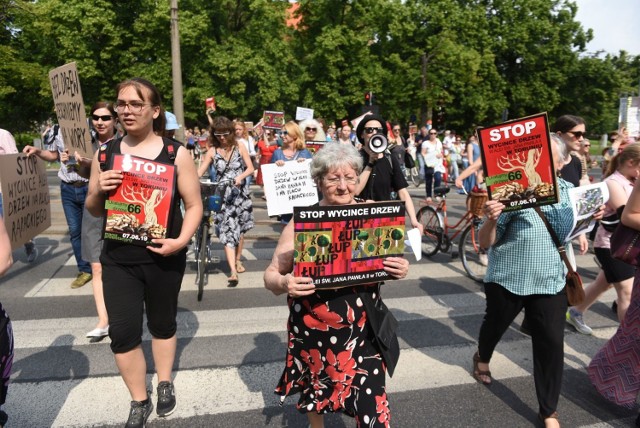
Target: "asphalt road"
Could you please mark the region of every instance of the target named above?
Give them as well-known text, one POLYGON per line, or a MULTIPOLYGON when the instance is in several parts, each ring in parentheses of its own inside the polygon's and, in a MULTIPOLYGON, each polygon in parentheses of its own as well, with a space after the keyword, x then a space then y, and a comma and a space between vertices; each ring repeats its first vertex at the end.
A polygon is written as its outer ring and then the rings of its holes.
MULTIPOLYGON (((395 376, 387 381, 394 427, 525 427, 537 425, 537 406, 533 382, 530 339, 518 331, 520 316, 505 334, 491 363, 495 383, 489 388, 477 384, 469 373, 485 303, 481 285, 466 277, 460 262, 445 253, 417 262, 407 254, 412 263, 409 278, 385 284, 383 297, 400 322, 399 335, 402 351, 395 376)), ((306 427, 306 417, 295 411, 295 397, 289 398, 281 408, 272 392, 285 365, 287 308, 284 298, 274 296, 263 288, 262 275, 274 249, 279 229, 277 223, 260 213, 259 222, 276 237, 260 236, 249 240, 244 255, 247 272, 240 275, 240 285, 233 290, 226 287, 224 264, 213 265, 203 301, 197 303, 194 263, 189 264, 183 283, 178 320, 179 348, 174 370, 178 410, 165 420, 152 415, 149 427, 306 427)), ((14 252, 15 264, 1 281, 1 299, 14 324, 16 353, 8 399, 3 409, 10 415, 8 427, 55 427, 122 426, 128 414, 129 396, 119 376, 107 340, 91 344, 83 335, 96 325, 95 309, 90 285, 74 290, 69 287, 76 271, 67 235, 53 229, 35 239, 41 255, 35 263, 27 264, 22 249, 14 252)), ((594 330, 594 336, 583 336, 566 327, 563 390, 558 409, 563 426, 580 427, 632 426, 636 413, 605 402, 593 389, 584 370, 591 357, 617 329, 617 322, 609 307, 614 295, 610 290, 586 316, 586 321, 594 330)), ((597 268, 590 253, 577 259, 585 283, 594 278, 597 268)), ((356 426, 352 419, 339 415, 329 415, 326 427, 356 426)), ((463 199, 454 193, 450 197, 452 215, 459 214, 463 199)), ((150 357, 150 336, 145 332, 143 347, 150 357)), ((411 189, 417 203, 425 189, 411 189)), ((152 364, 147 379, 155 386, 152 364)))

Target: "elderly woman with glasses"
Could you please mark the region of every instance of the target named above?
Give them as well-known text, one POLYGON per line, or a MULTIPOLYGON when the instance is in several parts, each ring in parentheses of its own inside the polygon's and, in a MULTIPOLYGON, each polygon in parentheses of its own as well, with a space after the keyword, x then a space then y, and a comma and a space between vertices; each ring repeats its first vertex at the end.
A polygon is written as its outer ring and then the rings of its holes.
MULTIPOLYGON (((392 372, 399 353, 396 334, 391 332, 390 353, 379 349, 374 337, 377 332, 372 321, 375 317, 368 308, 385 307, 380 299, 381 282, 329 290, 316 289, 311 278, 292 276, 294 252, 294 224, 289 224, 283 231, 271 262, 264 274, 265 287, 276 295, 286 294, 289 308, 288 329, 287 363, 275 392, 284 400, 287 396, 299 393, 298 410, 307 414, 312 428, 323 427, 322 413, 339 411, 356 418, 358 426, 377 427, 389 427, 390 415, 385 380, 387 368, 392 372)), ((352 145, 330 144, 316 154, 311 164, 311 175, 323 196, 319 206, 336 206, 357 204, 355 193, 363 163, 361 156, 352 145)), ((384 260, 385 270, 395 278, 403 278, 408 274, 409 262, 402 257, 389 257, 384 260)))
POLYGON ((245 185, 246 178, 253 174, 254 168, 248 151, 245 145, 238 142, 234 133, 234 123, 226 117, 213 117, 209 138, 212 146, 207 152, 198 170, 198 175, 202 176, 211 163, 217 180, 232 179, 232 185, 226 186, 222 198, 223 204, 219 212, 215 213, 216 233, 220 241, 224 245, 225 255, 230 268, 230 275, 228 279, 228 287, 234 287, 239 283, 238 274, 246 270, 240 259, 244 241, 244 234, 254 227, 254 220, 252 203, 248 189, 245 185))

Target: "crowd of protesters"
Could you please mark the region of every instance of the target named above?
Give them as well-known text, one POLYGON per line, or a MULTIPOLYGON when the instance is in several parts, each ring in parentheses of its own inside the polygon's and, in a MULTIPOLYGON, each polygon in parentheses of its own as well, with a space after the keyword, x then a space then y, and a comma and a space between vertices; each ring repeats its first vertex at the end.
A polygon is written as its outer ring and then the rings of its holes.
MULTIPOLYGON (((23 153, 49 161, 60 161, 61 194, 78 272, 70 287, 79 288, 92 281, 98 319, 95 329, 86 334, 94 342, 109 336, 115 360, 132 400, 127 427, 144 426, 154 406, 145 382, 147 367, 141 344, 143 302, 147 316, 158 380, 156 409, 159 416, 168 416, 177 408, 172 372, 177 343, 176 322, 178 296, 185 270, 187 247, 203 214, 197 176, 229 181, 222 198, 224 207, 214 215, 216 236, 223 245, 229 269, 228 286, 236 286, 245 268, 241 259, 245 233, 254 227, 252 185, 264 187, 262 165, 311 160, 311 175, 321 193, 320 205, 342 205, 396 199, 404 203, 410 224, 423 232, 408 186, 409 169, 416 168, 425 187, 423 205, 440 202, 434 189, 454 181, 462 193, 478 192, 484 181, 481 165, 481 150, 476 135, 461 135, 452 130, 392 122, 376 113, 358 119, 288 121, 277 127, 253 127, 247 122, 208 113, 209 127, 185 129, 183 142, 173 135, 181 126, 174 115, 163 110, 160 94, 152 83, 138 77, 119 84, 116 105, 100 101, 92 106, 90 119, 95 155, 92 160, 70 153, 55 125, 44 132, 45 147, 25 146, 23 153), (171 231, 148 248, 102 241, 100 233, 104 212, 104 195, 122 182, 122 172, 103 168, 98 161, 98 148, 111 156, 122 153, 178 165, 177 194, 171 231), (372 150, 372 140, 383 135, 389 145, 385 151, 372 150), (415 167, 406 161, 408 155, 415 160, 415 167)), ((488 254, 485 284, 487 306, 470 372, 476 381, 489 386, 493 380, 489 365, 494 349, 519 311, 526 310, 522 330, 532 335, 534 371, 540 421, 547 427, 559 426, 557 407, 562 383, 564 320, 582 334, 592 334, 582 316, 609 286, 616 287, 616 312, 622 327, 593 360, 588 370, 592 380, 605 397, 626 407, 637 398, 640 388, 618 380, 628 368, 615 361, 621 351, 616 345, 629 338, 640 325, 640 296, 635 268, 613 259, 609 248, 611 232, 600 226, 595 233, 594 252, 602 268, 593 283, 586 285, 586 302, 568 308, 563 282, 566 271, 542 220, 533 210, 503 213, 504 206, 495 201, 488 201, 479 241, 488 254), (521 257, 536 260, 517 272, 511 269, 521 257), (626 386, 624 395, 611 392, 618 385, 626 386)), ((290 215, 282 215, 277 219, 286 226, 265 277, 265 286, 275 294, 287 293, 293 321, 308 314, 294 310, 316 301, 328 307, 334 300, 359 310, 344 314, 363 340, 362 352, 382 377, 360 380, 376 388, 375 398, 385 402, 382 407, 352 391, 356 400, 324 399, 312 393, 320 388, 346 387, 331 375, 327 385, 308 378, 317 363, 306 357, 315 345, 291 324, 292 340, 287 358, 296 358, 298 371, 292 375, 286 369, 276 391, 283 397, 300 391, 299 411, 308 413, 311 427, 322 426, 321 413, 340 410, 369 426, 389 426, 390 410, 383 377, 388 368, 391 374, 398 356, 385 354, 372 339, 378 327, 366 328, 360 322, 373 316, 368 306, 380 305, 380 282, 376 288, 347 288, 338 293, 317 291, 307 278, 291 276, 293 228, 290 215), (369 301, 363 306, 359 303, 364 295, 369 301), (288 381, 298 376, 296 387, 288 381)), ((558 175, 560 201, 541 210, 557 234, 566 237, 573 220, 567 197, 568 188, 590 184, 589 170, 595 166, 583 118, 564 114, 552 126, 553 158, 558 175)), ((640 146, 623 131, 611 135, 611 146, 603 151, 603 177, 612 198, 596 217, 612 216, 623 204, 631 207, 624 213, 630 225, 639 225, 640 193, 633 185, 640 174, 640 146)), ((405 278, 409 268, 405 259, 388 258, 384 268, 395 278, 405 278)), ((37 258, 37 240, 25 246, 30 262, 37 258)), ((581 255, 591 247, 586 236, 576 239, 581 255)), ((11 252, 1 260, 0 273, 11 265, 11 252)), ((328 331, 331 323, 321 319, 319 331, 328 331)), ((0 216, 0 240, 5 230, 0 216)), ((0 391, 0 406, 7 389, 0 391)), ((7 416, 0 410, 0 423, 7 416)), ((338 346, 335 353, 348 351, 338 346)))

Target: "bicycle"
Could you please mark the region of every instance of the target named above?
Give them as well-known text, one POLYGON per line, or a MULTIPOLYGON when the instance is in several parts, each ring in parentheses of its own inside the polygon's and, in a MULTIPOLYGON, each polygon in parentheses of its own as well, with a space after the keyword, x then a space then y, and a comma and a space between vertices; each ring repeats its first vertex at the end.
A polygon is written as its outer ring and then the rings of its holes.
POLYGON ((221 201, 218 196, 217 201, 209 197, 216 197, 218 188, 232 183, 232 179, 225 179, 215 182, 204 180, 200 181, 201 196, 203 201, 203 215, 199 226, 195 234, 193 250, 196 258, 197 270, 196 283, 198 287, 197 301, 202 300, 208 264, 213 262, 217 263, 221 260, 213 260, 211 253, 211 222, 210 217, 213 212, 217 212, 220 209, 221 201))
POLYGON ((423 254, 427 257, 432 257, 440 251, 444 253, 449 251, 452 242, 460 235, 458 250, 464 269, 468 276, 478 282, 482 282, 486 272, 487 262, 487 253, 479 246, 478 231, 481 223, 482 209, 487 199, 487 193, 471 193, 469 208, 459 221, 453 225, 449 225, 447 213, 446 195, 450 190, 449 186, 441 186, 434 189, 434 196, 442 198, 435 208, 430 205, 423 206, 417 213, 418 220, 424 227, 421 247, 423 254))

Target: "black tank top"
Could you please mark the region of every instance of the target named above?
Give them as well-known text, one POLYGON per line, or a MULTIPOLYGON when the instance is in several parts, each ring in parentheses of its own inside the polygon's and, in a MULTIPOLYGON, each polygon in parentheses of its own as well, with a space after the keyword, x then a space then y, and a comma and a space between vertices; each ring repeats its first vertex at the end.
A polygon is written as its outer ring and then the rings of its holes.
MULTIPOLYGON (((165 257, 152 252, 141 246, 129 244, 104 239, 102 256, 111 261, 119 264, 128 265, 162 263, 162 264, 175 263, 186 257, 186 248, 174 255, 165 257)), ((172 217, 167 234, 167 238, 178 238, 182 227, 183 219, 180 205, 181 197, 176 186, 174 202, 172 209, 172 217)), ((170 156, 166 146, 173 145, 173 150, 176 155, 181 144, 167 138, 163 138, 164 145, 162 151, 153 161, 168 164, 173 164, 176 156, 170 156)), ((112 155, 121 154, 121 146, 122 138, 109 142, 106 150, 107 156, 107 165, 112 166, 112 155)))

